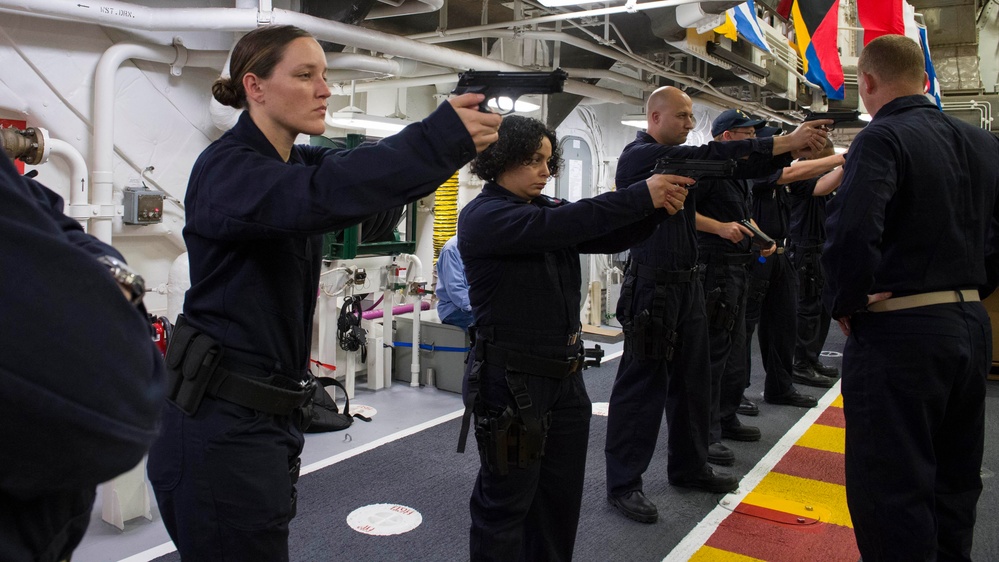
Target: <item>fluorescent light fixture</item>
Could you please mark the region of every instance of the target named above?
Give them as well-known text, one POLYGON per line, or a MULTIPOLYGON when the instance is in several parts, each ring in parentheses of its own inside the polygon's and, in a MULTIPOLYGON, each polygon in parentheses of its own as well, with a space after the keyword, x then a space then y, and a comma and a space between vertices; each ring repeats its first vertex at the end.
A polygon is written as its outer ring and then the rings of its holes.
POLYGON ((504 113, 510 112, 512 107, 512 112, 525 113, 533 112, 540 109, 540 105, 519 99, 514 104, 512 99, 508 97, 503 96, 496 98, 492 98, 488 100, 487 105, 493 109, 497 109, 504 113))
POLYGON ((546 7, 559 7, 577 5, 596 3, 601 0, 539 0, 540 4, 546 7))
POLYGON ((845 147, 836 146, 834 149, 835 154, 843 154, 845 153, 849 150, 845 147))
POLYGON ((872 116, 865 112, 861 112, 858 118, 858 119, 862 121, 869 122, 872 120, 872 116))
POLYGON ((406 120, 392 117, 386 117, 366 114, 356 108, 348 107, 338 111, 327 115, 326 121, 328 125, 335 127, 353 129, 372 129, 380 131, 395 132, 399 132, 412 122, 406 120))
POLYGON ((626 114, 622 116, 621 121, 622 125, 630 126, 642 129, 647 128, 647 116, 643 113, 636 114, 626 114))

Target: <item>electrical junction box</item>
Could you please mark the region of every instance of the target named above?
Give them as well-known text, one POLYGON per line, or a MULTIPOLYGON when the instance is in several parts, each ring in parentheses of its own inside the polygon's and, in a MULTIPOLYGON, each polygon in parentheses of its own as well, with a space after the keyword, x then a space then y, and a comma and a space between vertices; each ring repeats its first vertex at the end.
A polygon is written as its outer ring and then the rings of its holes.
POLYGON ((151 190, 144 186, 140 187, 128 187, 123 191, 124 197, 124 210, 123 223, 133 225, 143 225, 154 224, 162 222, 163 214, 164 195, 162 191, 151 190))

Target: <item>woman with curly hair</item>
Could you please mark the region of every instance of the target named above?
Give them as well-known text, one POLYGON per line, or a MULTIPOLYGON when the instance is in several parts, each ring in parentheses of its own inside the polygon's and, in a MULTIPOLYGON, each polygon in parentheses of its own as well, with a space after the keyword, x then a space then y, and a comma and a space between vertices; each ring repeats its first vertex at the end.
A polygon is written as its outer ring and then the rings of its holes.
POLYGON ((649 236, 659 223, 682 208, 690 177, 656 175, 626 190, 610 192, 572 203, 540 195, 549 179, 559 171, 562 160, 555 133, 538 120, 510 115, 500 124, 499 139, 472 162, 472 171, 487 182, 480 194, 462 210, 458 236, 475 323, 472 330, 475 343, 465 374, 466 425, 473 413, 481 465, 470 502, 471 516, 470 550, 472 560, 569 560, 572 556, 581 501, 591 406, 581 375, 583 349, 580 337, 580 253, 616 253, 649 236))

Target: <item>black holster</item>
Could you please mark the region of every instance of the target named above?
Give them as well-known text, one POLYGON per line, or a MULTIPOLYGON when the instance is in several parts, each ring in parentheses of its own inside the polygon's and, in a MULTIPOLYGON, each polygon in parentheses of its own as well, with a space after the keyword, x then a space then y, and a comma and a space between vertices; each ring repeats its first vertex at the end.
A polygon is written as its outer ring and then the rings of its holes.
POLYGON ((165 357, 167 370, 167 398, 176 405, 188 416, 193 416, 197 411, 207 391, 214 374, 223 356, 224 349, 211 338, 188 325, 183 315, 179 315, 170 340, 165 357))
POLYGON ((729 302, 728 295, 724 290, 724 286, 717 286, 706 294, 706 312, 709 324, 711 328, 729 332, 734 328, 736 320, 738 316, 740 307, 738 303, 729 302))

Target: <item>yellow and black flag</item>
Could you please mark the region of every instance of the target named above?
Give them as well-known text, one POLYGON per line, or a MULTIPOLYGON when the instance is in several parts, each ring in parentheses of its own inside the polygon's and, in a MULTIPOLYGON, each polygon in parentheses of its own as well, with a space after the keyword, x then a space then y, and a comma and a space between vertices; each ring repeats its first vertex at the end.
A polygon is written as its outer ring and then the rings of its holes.
POLYGON ((829 99, 843 100, 844 96, 844 77, 837 44, 838 36, 838 14, 839 0, 794 0, 791 10, 799 52, 802 58, 806 78, 815 83, 822 86, 829 99))

